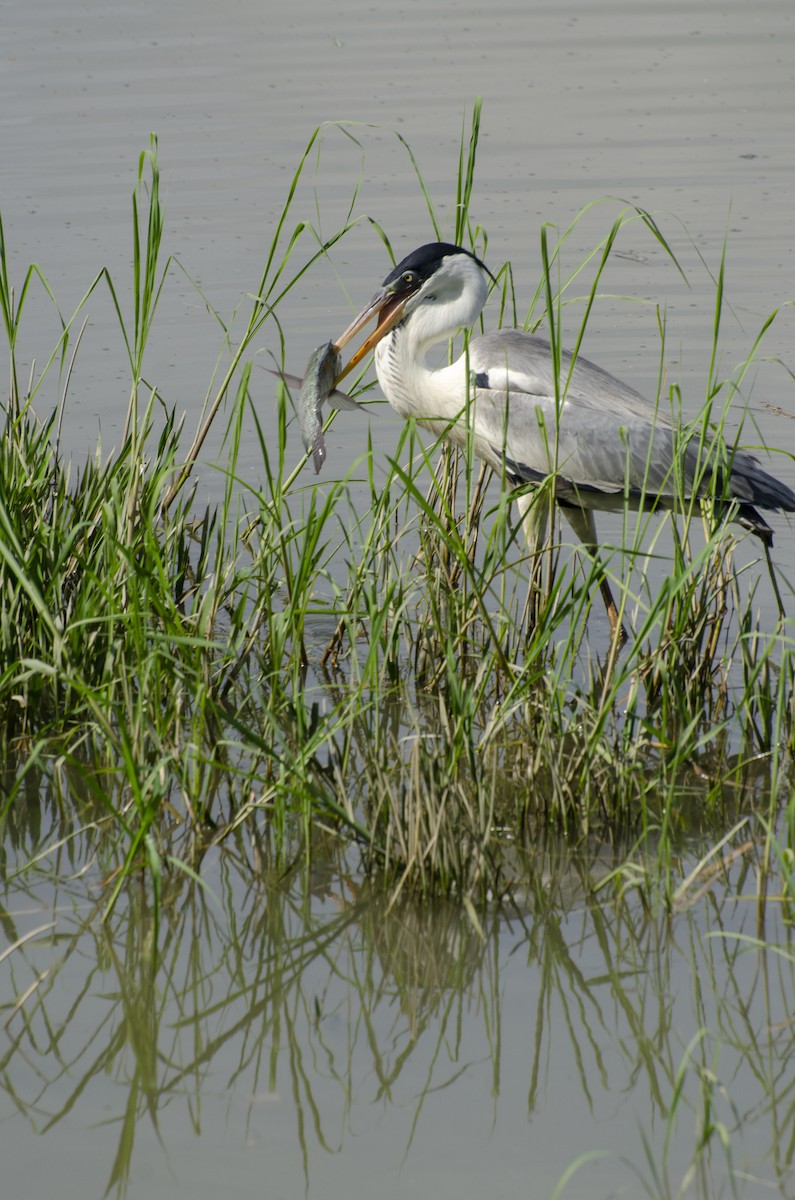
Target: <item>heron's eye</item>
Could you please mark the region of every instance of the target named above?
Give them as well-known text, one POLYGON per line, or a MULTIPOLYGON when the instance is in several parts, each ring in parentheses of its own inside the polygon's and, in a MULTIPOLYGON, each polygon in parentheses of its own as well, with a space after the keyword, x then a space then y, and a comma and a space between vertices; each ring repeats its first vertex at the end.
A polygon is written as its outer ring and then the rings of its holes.
POLYGON ((405 272, 402 277, 404 283, 411 286, 416 284, 417 280, 417 276, 414 272, 409 270, 405 272))

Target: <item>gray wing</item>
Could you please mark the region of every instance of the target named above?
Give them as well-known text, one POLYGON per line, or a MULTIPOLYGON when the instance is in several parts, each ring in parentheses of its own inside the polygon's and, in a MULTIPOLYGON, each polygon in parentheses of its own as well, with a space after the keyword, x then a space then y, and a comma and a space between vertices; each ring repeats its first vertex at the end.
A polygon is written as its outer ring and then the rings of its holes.
MULTIPOLYGON (((550 345, 544 338, 514 330, 500 330, 472 339, 469 349, 470 364, 473 371, 487 373, 493 387, 504 392, 506 380, 512 390, 555 400, 555 382, 550 345)), ((565 350, 561 352, 560 392, 579 410, 591 410, 601 415, 613 413, 625 419, 640 417, 647 420, 654 417, 654 408, 644 396, 584 357, 578 356, 572 367, 572 355, 565 350)))
POLYGON ((549 344, 543 339, 516 331, 499 331, 474 339, 469 348, 470 369, 476 382, 476 423, 478 432, 517 479, 533 483, 555 473, 558 498, 589 508, 616 508, 622 503, 625 491, 634 502, 670 504, 674 498, 707 492, 713 472, 717 472, 723 494, 742 503, 795 511, 795 493, 764 471, 751 454, 727 451, 721 444, 700 449, 695 438, 684 446, 669 418, 639 393, 584 358, 562 353, 558 401, 555 396, 555 383, 549 344))

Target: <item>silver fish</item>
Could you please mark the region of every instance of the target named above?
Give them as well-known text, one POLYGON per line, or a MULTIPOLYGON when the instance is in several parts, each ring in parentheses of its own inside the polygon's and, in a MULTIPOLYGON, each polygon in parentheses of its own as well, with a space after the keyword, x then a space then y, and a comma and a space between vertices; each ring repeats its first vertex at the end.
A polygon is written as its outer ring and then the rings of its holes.
POLYGON ((298 410, 301 435, 306 452, 312 455, 315 472, 319 473, 326 457, 326 451, 323 433, 322 405, 327 402, 333 407, 339 409, 360 409, 361 405, 344 393, 333 388, 334 381, 341 369, 341 356, 333 343, 327 342, 316 348, 310 357, 303 379, 284 372, 274 372, 290 387, 300 387, 298 410))
POLYGON ((322 405, 328 398, 333 388, 334 381, 341 369, 341 358, 335 346, 329 342, 316 348, 312 353, 308 362, 299 398, 299 422, 305 450, 312 455, 315 473, 319 473, 326 456, 325 442, 323 434, 322 405))

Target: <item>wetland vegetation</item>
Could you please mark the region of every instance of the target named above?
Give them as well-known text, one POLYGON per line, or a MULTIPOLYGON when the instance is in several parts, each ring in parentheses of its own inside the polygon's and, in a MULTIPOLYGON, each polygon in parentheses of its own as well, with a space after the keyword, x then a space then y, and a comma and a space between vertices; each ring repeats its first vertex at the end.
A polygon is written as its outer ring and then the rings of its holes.
MULTIPOLYGON (((41 263, 13 281, 5 231, 0 224, 0 292, 9 378, 0 460, 0 731, 4 760, 2 807, 5 887, 35 896, 38 878, 55 879, 59 894, 88 873, 97 902, 89 921, 102 969, 119 975, 111 1023, 126 1022, 136 1080, 109 1186, 123 1186, 140 1108, 200 1077, 214 1040, 206 1029, 169 1083, 156 1056, 159 978, 193 1010, 194 1033, 204 1020, 209 967, 172 958, 172 946, 214 938, 211 905, 200 884, 207 857, 279 899, 241 914, 239 954, 257 956, 263 975, 237 993, 238 966, 227 960, 229 1000, 264 1022, 239 1062, 253 1095, 264 1087, 256 1063, 268 1028, 293 1045, 297 1010, 322 1058, 322 1002, 301 993, 302 956, 323 955, 329 920, 355 927, 370 956, 361 986, 362 1020, 394 988, 408 1045, 475 976, 487 1019, 499 983, 483 953, 491 923, 557 914, 533 946, 556 1004, 588 1010, 594 995, 551 934, 576 899, 598 924, 612 999, 637 1037, 637 1068, 648 1072, 657 1108, 673 1129, 681 1105, 698 1114, 696 1147, 682 1177, 650 1146, 630 1165, 650 1196, 668 1196, 708 1180, 714 1145, 736 1190, 731 1137, 743 1120, 718 1085, 708 1037, 682 1048, 647 1024, 647 1001, 614 972, 615 938, 653 980, 666 971, 661 929, 706 900, 718 935, 741 945, 775 961, 781 1001, 768 998, 770 1039, 736 1031, 732 1052, 745 1045, 774 1121, 777 1173, 784 1178, 793 1135, 792 1104, 774 1063, 791 1061, 791 937, 795 835, 792 583, 737 527, 717 524, 699 507, 675 517, 628 512, 604 560, 630 639, 619 653, 598 618, 597 567, 564 544, 558 525, 538 560, 530 563, 508 492, 465 456, 433 445, 411 424, 388 458, 377 447, 345 477, 318 481, 292 459, 294 409, 286 388, 274 384, 275 420, 254 367, 264 341, 290 352, 280 313, 295 286, 362 221, 353 192, 349 220, 329 238, 291 213, 326 130, 316 130, 297 169, 261 273, 232 324, 217 316, 220 355, 197 429, 188 433, 147 376, 146 351, 162 292, 180 266, 164 256, 157 142, 141 156, 133 205, 132 294, 101 270, 74 312, 62 315, 41 263), (117 451, 68 463, 59 451, 88 299, 102 296, 116 315, 130 370, 126 433, 117 451), (33 362, 19 360, 19 334, 34 289, 48 297, 61 333, 33 362), (202 444, 211 425, 225 421, 223 483, 217 504, 199 503, 202 444), (285 932, 296 885, 303 894, 337 906, 300 941, 285 932), (256 488, 241 479, 238 463, 244 430, 255 430, 263 468, 256 488), (749 917, 726 934, 724 909, 742 903, 749 917)), ((567 262, 567 232, 541 231, 541 277, 527 311, 520 311, 510 264, 490 264, 498 281, 486 318, 559 335, 589 321, 606 264, 630 226, 676 260, 653 215, 605 201, 606 233, 583 262, 567 262)), ((716 268, 714 351, 705 403, 683 433, 710 450, 710 433, 740 408, 772 314, 731 379, 719 376, 724 264, 716 268)), ((38 1044, 48 1023, 44 967, 12 929, 13 998, 5 1018, 38 1044)), ((461 148, 453 240, 484 254, 489 240, 470 209, 479 120, 479 108, 461 148)), ((331 1141, 298 1056, 292 1074, 306 1172, 309 1112, 318 1146, 331 1141)), ((569 1031, 586 1093, 605 1072, 589 1033, 574 1022, 569 1031)), ((679 391, 667 383, 664 319, 660 318, 660 403, 680 411, 679 391)), ((715 942, 700 943, 694 989, 709 990, 715 942)), ((385 1089, 395 1084, 404 1060, 372 1064, 385 1089)), ((435 233, 441 233, 430 196, 414 163, 435 233)), ((544 1051, 540 1035, 529 1091, 536 1087, 544 1051)), ((501 1042, 491 1029, 492 1069, 498 1074, 501 1042)), ((749 418, 742 441, 759 445, 749 418)))

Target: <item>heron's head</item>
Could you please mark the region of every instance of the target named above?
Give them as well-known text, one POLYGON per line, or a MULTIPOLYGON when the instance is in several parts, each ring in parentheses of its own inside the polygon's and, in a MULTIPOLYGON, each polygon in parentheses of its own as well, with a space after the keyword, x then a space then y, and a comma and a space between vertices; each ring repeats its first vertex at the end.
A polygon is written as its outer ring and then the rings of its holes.
POLYGON ((411 319, 418 327, 421 341, 429 344, 442 338, 452 336, 460 327, 473 323, 482 308, 487 294, 490 272, 475 255, 461 247, 446 243, 430 243, 413 251, 391 271, 370 301, 334 343, 339 351, 373 318, 377 319, 376 329, 365 341, 340 374, 334 385, 351 371, 380 340, 401 322, 411 319))

